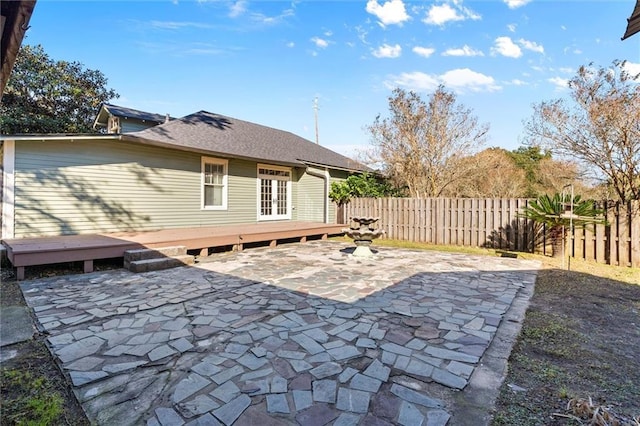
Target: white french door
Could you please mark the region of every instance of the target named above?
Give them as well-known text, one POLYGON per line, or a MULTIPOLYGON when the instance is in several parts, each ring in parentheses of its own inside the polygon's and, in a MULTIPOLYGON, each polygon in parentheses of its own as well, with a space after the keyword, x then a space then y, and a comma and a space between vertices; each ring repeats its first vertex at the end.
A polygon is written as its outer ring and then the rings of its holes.
POLYGON ((291 218, 291 169, 277 166, 258 165, 258 188, 259 220, 278 220, 291 218))

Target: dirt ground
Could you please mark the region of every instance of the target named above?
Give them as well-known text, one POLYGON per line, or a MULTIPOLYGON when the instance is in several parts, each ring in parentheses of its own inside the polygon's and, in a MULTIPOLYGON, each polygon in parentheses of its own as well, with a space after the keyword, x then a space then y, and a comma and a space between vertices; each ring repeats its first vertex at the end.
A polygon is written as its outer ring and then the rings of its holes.
MULTIPOLYGON (((0 410, 0 422, 3 426, 31 424, 38 425, 66 425, 81 426, 90 424, 63 374, 45 344, 46 335, 36 334, 34 339, 2 348, 3 351, 18 351, 16 356, 0 364, 0 399, 2 403, 0 410)), ((0 272, 0 307, 25 305, 21 291, 11 268, 3 267, 0 272)), ((70 265, 48 270, 31 270, 32 277, 71 272, 70 265)))
MULTIPOLYGON (((521 333, 509 359, 508 375, 501 388, 495 412, 493 425, 640 425, 640 272, 626 275, 626 282, 597 276, 592 273, 570 272, 559 269, 546 269, 539 272, 534 295, 527 312, 521 333)), ((597 268, 612 268, 598 264, 597 268)))

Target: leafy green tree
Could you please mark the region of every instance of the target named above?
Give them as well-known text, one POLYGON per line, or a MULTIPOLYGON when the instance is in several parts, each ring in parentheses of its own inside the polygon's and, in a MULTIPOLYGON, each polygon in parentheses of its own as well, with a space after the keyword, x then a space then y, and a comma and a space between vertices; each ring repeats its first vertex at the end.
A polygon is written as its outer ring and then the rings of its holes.
POLYGON ((565 238, 571 224, 580 226, 604 221, 602 210, 598 209, 593 201, 582 200, 580 194, 573 197, 573 213, 565 209, 572 204, 571 195, 567 194, 563 195, 557 193, 552 196, 545 194, 530 202, 528 206, 523 209, 521 216, 535 221, 536 223, 545 225, 552 247, 552 256, 557 257, 561 256, 565 238))
POLYGON ((362 198, 367 197, 376 198, 390 196, 397 196, 401 195, 401 191, 392 187, 386 180, 377 178, 374 174, 366 173, 350 175, 345 181, 332 183, 329 198, 339 205, 344 205, 352 198, 362 198))
POLYGON ((539 167, 542 160, 551 159, 551 154, 548 150, 543 152, 539 146, 522 146, 514 150, 508 152, 510 157, 512 158, 517 167, 524 171, 527 184, 526 193, 522 195, 528 197, 534 197, 538 195, 539 176, 539 167))
POLYGON ((39 46, 23 45, 16 60, 13 71, 5 89, 0 107, 0 132, 4 134, 35 133, 82 133, 91 132, 93 121, 99 105, 119 96, 113 89, 107 88, 107 79, 100 70, 85 69, 80 62, 55 61, 39 46))

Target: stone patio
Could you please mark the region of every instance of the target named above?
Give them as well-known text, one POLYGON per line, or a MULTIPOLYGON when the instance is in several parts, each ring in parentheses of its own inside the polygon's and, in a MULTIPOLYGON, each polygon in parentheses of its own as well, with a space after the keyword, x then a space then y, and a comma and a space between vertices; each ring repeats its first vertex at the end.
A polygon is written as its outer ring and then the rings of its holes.
POLYGON ((29 281, 21 284, 28 305, 34 310, 40 330, 48 333, 51 350, 59 360, 90 420, 101 425, 336 425, 447 425, 456 407, 456 394, 467 386, 516 296, 533 287, 539 264, 530 261, 378 247, 375 258, 359 259, 350 256, 351 245, 335 242, 319 241, 211 256, 196 266, 141 274, 120 270, 29 281))

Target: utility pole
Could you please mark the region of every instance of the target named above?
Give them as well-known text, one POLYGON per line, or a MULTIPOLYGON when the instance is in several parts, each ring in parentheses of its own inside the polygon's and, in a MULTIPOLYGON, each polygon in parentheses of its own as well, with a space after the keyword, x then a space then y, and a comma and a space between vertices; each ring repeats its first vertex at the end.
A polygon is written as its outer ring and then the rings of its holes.
POLYGON ((318 108, 319 110, 318 103, 318 99, 317 95, 314 99, 313 105, 315 120, 315 132, 316 144, 319 144, 318 123, 318 108))

